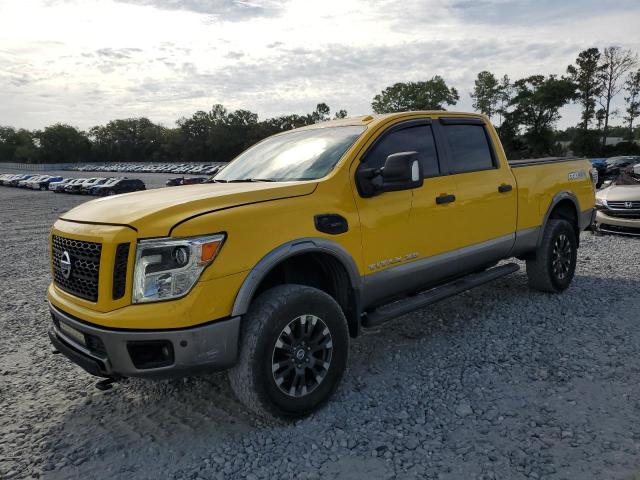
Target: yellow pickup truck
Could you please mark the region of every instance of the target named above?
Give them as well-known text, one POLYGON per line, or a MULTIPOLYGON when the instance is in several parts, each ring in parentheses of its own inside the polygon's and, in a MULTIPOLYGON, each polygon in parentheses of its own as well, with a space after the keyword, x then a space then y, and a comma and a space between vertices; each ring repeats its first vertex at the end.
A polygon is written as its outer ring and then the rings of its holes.
POLYGON ((239 400, 259 414, 289 418, 306 414, 325 402, 336 389, 346 368, 350 338, 370 327, 518 270, 518 263, 499 263, 510 258, 525 260, 530 287, 547 292, 561 292, 570 285, 575 271, 580 232, 593 222, 594 174, 587 159, 560 158, 508 161, 494 128, 485 116, 475 114, 430 111, 368 116, 326 122, 269 137, 240 154, 211 183, 119 195, 87 202, 63 214, 51 230, 52 283, 47 291, 53 323, 49 335, 54 347, 92 374, 112 380, 127 377, 160 378, 228 368, 230 383, 239 400))

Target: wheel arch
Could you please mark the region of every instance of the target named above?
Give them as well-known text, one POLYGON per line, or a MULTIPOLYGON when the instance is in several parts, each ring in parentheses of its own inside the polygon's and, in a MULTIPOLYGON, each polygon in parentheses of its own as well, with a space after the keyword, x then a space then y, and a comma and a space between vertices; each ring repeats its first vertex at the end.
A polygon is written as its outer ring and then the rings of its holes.
POLYGON ((575 194, 569 191, 562 191, 554 195, 546 212, 544 218, 538 237, 537 246, 541 245, 545 229, 550 219, 563 219, 569 221, 574 228, 576 234, 576 238, 579 247, 580 229, 579 223, 580 221, 580 212, 579 201, 575 194))
POLYGON ((303 238, 280 245, 265 255, 251 270, 238 291, 232 310, 232 317, 246 314, 254 298, 273 282, 275 277, 284 269, 301 271, 308 268, 311 262, 320 269, 311 274, 312 280, 303 279, 290 283, 297 283, 316 287, 330 294, 340 305, 347 319, 350 334, 353 338, 360 333, 361 297, 362 280, 355 262, 347 250, 335 241, 322 238, 303 238), (324 282, 321 287, 313 282, 330 281, 329 287, 324 282))

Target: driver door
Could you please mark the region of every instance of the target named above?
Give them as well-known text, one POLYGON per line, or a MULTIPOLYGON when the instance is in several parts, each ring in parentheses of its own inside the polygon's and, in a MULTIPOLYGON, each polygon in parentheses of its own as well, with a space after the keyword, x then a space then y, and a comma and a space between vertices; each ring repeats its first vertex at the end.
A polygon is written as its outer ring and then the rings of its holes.
POLYGON ((417 217, 414 205, 417 191, 426 187, 434 192, 449 191, 451 186, 441 184, 451 181, 446 177, 439 177, 440 170, 429 118, 403 121, 384 130, 352 167, 352 178, 356 178, 356 170, 360 168, 382 168, 388 156, 397 153, 415 151, 418 155, 425 184, 419 189, 385 192, 372 197, 364 197, 356 192, 355 199, 360 219, 365 276, 364 280, 363 301, 365 308, 419 286, 420 278, 412 269, 411 263, 437 252, 443 244, 448 231, 444 228, 454 206, 427 212, 422 204, 418 203, 417 217), (424 218, 429 217, 429 228, 425 231, 424 218))

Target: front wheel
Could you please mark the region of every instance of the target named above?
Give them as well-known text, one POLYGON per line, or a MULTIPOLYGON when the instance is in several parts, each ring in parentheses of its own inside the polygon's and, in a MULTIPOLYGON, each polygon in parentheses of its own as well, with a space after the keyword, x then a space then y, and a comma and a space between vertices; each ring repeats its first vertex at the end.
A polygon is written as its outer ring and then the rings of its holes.
POLYGON ((243 321, 243 329, 238 362, 229 372, 230 384, 239 400, 249 408, 261 416, 287 418, 303 416, 315 410, 329 399, 339 385, 347 364, 349 341, 347 322, 340 307, 333 298, 321 290, 301 285, 281 285, 266 291, 255 300, 243 321))
POLYGON ((526 265, 529 286, 537 290, 554 293, 561 292, 568 288, 574 276, 577 260, 577 240, 574 228, 568 221, 560 219, 552 219, 547 222, 542 241, 536 252, 535 258, 527 260, 526 265))

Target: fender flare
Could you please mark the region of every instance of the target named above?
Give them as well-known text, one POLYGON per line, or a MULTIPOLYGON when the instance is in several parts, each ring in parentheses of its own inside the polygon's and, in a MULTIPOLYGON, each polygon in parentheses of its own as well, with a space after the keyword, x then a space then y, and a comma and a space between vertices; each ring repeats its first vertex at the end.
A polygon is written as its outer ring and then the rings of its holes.
POLYGON ((566 200, 570 200, 574 207, 577 221, 580 222, 580 212, 579 201, 577 197, 573 192, 567 191, 562 191, 555 194, 551 201, 549 206, 545 214, 540 230, 538 234, 538 239, 536 245, 538 248, 541 245, 544 234, 550 215, 553 210, 561 201, 566 200))
POLYGON ((362 287, 362 280, 355 261, 347 250, 335 241, 322 238, 309 237, 291 241, 277 247, 265 255, 251 270, 245 279, 236 296, 232 311, 231 316, 245 315, 260 283, 273 268, 285 260, 299 254, 313 252, 329 254, 336 258, 343 266, 347 272, 352 287, 358 296, 362 287))

